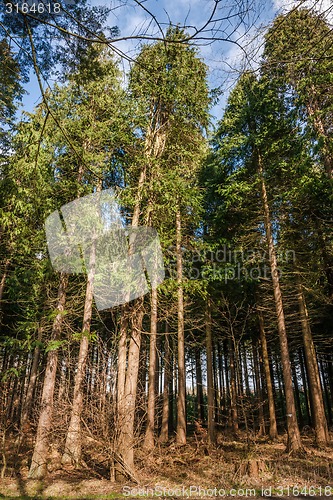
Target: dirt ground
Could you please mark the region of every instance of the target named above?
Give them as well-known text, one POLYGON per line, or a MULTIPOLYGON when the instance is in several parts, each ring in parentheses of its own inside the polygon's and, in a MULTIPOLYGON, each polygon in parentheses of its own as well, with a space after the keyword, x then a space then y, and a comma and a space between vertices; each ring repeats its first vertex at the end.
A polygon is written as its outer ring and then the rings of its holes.
MULTIPOLYGON (((180 449, 172 442, 165 446, 158 446, 151 453, 138 449, 137 454, 137 474, 139 485, 125 479, 121 484, 109 481, 109 471, 107 467, 98 469, 87 466, 88 460, 81 470, 55 468, 44 481, 27 480, 28 466, 23 464, 19 471, 9 468, 4 478, 0 480, 0 498, 45 499, 87 499, 144 498, 229 498, 269 497, 284 498, 305 496, 327 498, 333 498, 333 446, 322 450, 317 449, 313 446, 312 437, 303 438, 306 453, 291 457, 285 453, 286 436, 280 437, 278 442, 271 443, 264 439, 248 440, 241 436, 236 440, 224 437, 219 439, 217 448, 209 449, 206 444, 190 437, 188 444, 180 449)), ((94 457, 98 459, 98 449, 94 457)), ((93 452, 87 449, 86 454, 93 452)))

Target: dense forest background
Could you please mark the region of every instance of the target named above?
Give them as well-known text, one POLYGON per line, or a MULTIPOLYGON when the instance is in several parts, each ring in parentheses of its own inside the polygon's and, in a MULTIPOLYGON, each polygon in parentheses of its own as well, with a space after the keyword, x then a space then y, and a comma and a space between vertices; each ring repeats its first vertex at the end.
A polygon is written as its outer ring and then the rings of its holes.
MULTIPOLYGON (((57 471, 83 471, 87 475, 140 482, 145 456, 153 456, 155 463, 169 454, 181 453, 189 444, 205 457, 227 450, 226 442, 243 442, 251 452, 260 443, 283 443, 289 457, 305 457, 311 450, 321 450, 332 459, 333 393, 333 244, 332 240, 333 108, 333 33, 328 17, 312 8, 297 8, 277 17, 266 31, 260 66, 241 71, 219 122, 213 127, 210 111, 218 101, 219 89, 209 89, 208 72, 194 40, 184 28, 172 26, 141 47, 124 84, 121 62, 105 35, 106 10, 68 5, 65 16, 58 16, 56 27, 51 15, 2 14, 0 49, 1 122, 0 137, 0 396, 1 478, 20 476, 32 479, 42 479, 57 471), (93 237, 86 272, 71 274, 54 270, 49 257, 44 224, 50 214, 72 200, 110 188, 116 193, 124 228, 155 227, 160 239, 166 273, 164 282, 144 296, 106 310, 98 311, 93 298, 97 248, 93 237), (44 99, 33 111, 18 118, 17 111, 30 70, 34 69, 44 99), (41 78, 57 73, 59 82, 46 89, 41 78), (81 34, 73 36, 73 24, 80 18, 81 34), (20 48, 12 41, 20 38, 20 48)), ((259 475, 265 465, 246 458, 259 475)), ((328 460, 326 482, 332 479, 333 472, 328 460)), ((110 39, 120 36, 115 26, 109 32, 110 39)), ((82 226, 83 237, 90 237, 91 228, 82 226)), ((188 466, 184 456, 179 463, 188 466)))

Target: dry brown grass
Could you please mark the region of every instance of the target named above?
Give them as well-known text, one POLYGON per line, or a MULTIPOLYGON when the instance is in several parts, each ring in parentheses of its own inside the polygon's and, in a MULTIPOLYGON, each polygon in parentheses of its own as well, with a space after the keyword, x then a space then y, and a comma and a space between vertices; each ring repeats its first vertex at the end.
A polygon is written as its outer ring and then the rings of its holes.
MULTIPOLYGON (((271 443, 266 439, 259 439, 248 441, 241 435, 236 439, 223 435, 219 437, 217 448, 208 448, 206 444, 190 437, 186 446, 179 448, 172 441, 165 446, 157 445, 155 449, 149 453, 140 449, 137 450, 137 468, 141 488, 153 488, 157 486, 170 490, 182 487, 199 486, 204 489, 214 488, 223 489, 228 493, 232 489, 255 489, 259 497, 262 489, 271 487, 272 491, 282 488, 297 486, 304 489, 313 486, 317 488, 333 485, 333 446, 321 451, 313 446, 312 436, 303 436, 306 454, 295 457, 285 454, 286 436, 281 436, 277 442, 271 443)), ((0 483, 0 498, 7 498, 93 498, 122 498, 124 492, 123 487, 131 483, 115 484, 108 480, 108 467, 103 458, 102 450, 93 449, 92 443, 85 450, 86 461, 82 470, 78 471, 71 469, 64 470, 55 468, 43 482, 27 480, 28 464, 26 460, 22 460, 19 468, 15 467, 8 468, 7 476, 0 483)))

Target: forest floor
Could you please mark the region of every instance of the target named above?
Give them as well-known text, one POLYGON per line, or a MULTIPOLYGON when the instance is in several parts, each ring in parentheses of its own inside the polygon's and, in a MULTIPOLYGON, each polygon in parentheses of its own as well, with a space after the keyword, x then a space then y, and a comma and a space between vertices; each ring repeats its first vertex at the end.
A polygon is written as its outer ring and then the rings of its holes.
MULTIPOLYGON (((83 499, 152 498, 152 497, 173 499, 180 498, 250 498, 270 497, 285 498, 305 496, 326 498, 333 497, 333 446, 320 450, 313 447, 313 436, 302 436, 306 452, 298 456, 291 456, 285 453, 286 436, 282 436, 274 444, 263 438, 248 440, 245 434, 236 439, 220 435, 217 447, 209 449, 204 442, 194 437, 189 439, 188 444, 180 449, 172 442, 165 446, 157 446, 154 451, 148 452, 138 449, 137 454, 137 474, 139 485, 125 480, 120 484, 109 481, 109 470, 86 465, 82 471, 55 468, 44 481, 27 480, 28 464, 21 461, 22 467, 8 467, 5 478, 0 479, 0 498, 43 499, 83 499)), ((98 451, 87 447, 86 452, 91 457, 94 453, 94 464, 98 458, 98 451)))

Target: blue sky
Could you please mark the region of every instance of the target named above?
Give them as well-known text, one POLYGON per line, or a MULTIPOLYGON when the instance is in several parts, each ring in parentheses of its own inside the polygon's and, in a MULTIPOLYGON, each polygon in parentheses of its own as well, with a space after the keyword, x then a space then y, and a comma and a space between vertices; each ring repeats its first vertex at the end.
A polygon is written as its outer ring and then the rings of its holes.
MULTIPOLYGON (((220 101, 212 110, 212 116, 216 119, 221 117, 227 97, 239 74, 244 65, 250 66, 254 69, 258 66, 263 45, 263 34, 276 15, 280 12, 285 12, 296 6, 302 5, 313 8, 326 14, 329 20, 333 22, 333 0, 248 0, 252 7, 244 17, 244 22, 238 26, 238 17, 215 23, 215 28, 219 28, 223 37, 228 38, 233 41, 216 41, 212 43, 203 40, 199 42, 199 54, 209 68, 209 83, 212 88, 220 87, 223 92, 220 101), (248 60, 244 61, 244 50, 248 55, 248 60), (231 42, 236 40, 239 45, 231 42)), ((113 9, 109 17, 109 26, 118 26, 122 37, 134 36, 144 33, 148 36, 161 36, 158 26, 151 15, 155 16, 164 32, 170 22, 174 25, 187 26, 188 33, 193 33, 195 27, 202 27, 208 19, 214 5, 214 0, 147 0, 141 3, 144 8, 138 6, 134 0, 90 0, 90 5, 105 5, 113 9)), ((41 97, 36 78, 31 73, 31 81, 25 86, 28 93, 24 98, 22 110, 32 111, 35 105, 40 101, 41 97)), ((139 52, 141 40, 121 40, 115 44, 116 48, 133 58, 139 52)), ((236 0, 223 0, 215 13, 214 19, 220 19, 233 12, 232 8, 236 0)), ((122 63, 125 74, 129 68, 129 64, 125 59, 122 63)))

